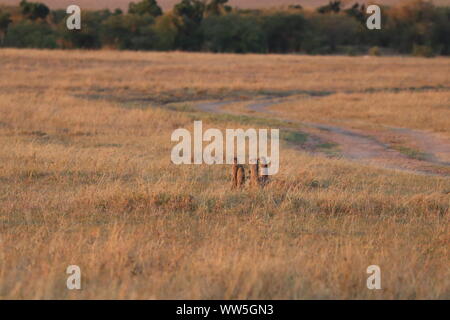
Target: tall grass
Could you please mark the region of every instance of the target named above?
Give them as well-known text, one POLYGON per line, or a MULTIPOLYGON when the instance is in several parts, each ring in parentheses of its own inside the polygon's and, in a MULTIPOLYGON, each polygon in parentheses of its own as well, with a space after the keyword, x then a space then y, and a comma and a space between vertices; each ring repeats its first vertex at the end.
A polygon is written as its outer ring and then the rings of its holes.
MULTIPOLYGON (((174 92, 187 101, 201 89, 208 92, 276 88, 280 90, 319 89, 334 90, 356 87, 419 86, 425 83, 436 85, 443 83, 442 67, 448 60, 378 59, 376 70, 388 67, 398 71, 386 73, 383 80, 368 72, 372 63, 361 59, 285 56, 252 56, 171 54, 24 51, 1 50, 2 71, 0 78, 0 298, 5 299, 189 299, 332 299, 449 299, 450 286, 448 238, 449 233, 450 179, 379 169, 343 160, 318 157, 297 151, 284 144, 281 151, 281 171, 264 190, 230 191, 228 166, 175 166, 170 162, 171 132, 178 127, 192 128, 191 109, 162 108, 155 102, 174 92), (69 291, 66 287, 66 267, 73 264, 80 265, 82 273, 82 291, 69 291), (382 271, 382 290, 368 290, 366 268, 375 263, 382 271), (122 100, 138 94, 153 98, 139 108, 128 108, 122 100), (415 76, 418 70, 430 70, 426 81, 415 76), (83 95, 93 92, 104 96, 94 100, 83 95), (353 77, 346 76, 351 61, 355 69, 353 77), (195 93, 179 91, 187 88, 195 93)), ((226 120, 206 117, 203 126, 219 128, 252 126, 232 117, 226 120)))

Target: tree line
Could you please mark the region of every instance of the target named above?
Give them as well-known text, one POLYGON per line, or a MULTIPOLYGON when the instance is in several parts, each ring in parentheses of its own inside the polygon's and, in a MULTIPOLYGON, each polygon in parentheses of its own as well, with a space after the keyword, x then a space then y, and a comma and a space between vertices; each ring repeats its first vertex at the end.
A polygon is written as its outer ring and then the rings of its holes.
POLYGON ((82 11, 82 30, 67 30, 65 10, 50 10, 45 4, 21 0, 19 7, 0 7, 0 47, 34 48, 95 49, 106 48, 124 50, 156 50, 163 51, 174 50, 235 53, 291 53, 324 54, 407 54, 426 56, 450 55, 450 7, 435 7, 431 1, 413 0, 401 5, 392 7, 382 7, 382 30, 368 30, 365 23, 368 17, 364 4, 355 3, 346 7, 338 0, 313 10, 305 9, 298 5, 275 9, 248 10, 230 7, 227 0, 182 0, 169 11, 164 12, 155 0, 144 0, 130 4, 126 13, 121 10, 82 11))

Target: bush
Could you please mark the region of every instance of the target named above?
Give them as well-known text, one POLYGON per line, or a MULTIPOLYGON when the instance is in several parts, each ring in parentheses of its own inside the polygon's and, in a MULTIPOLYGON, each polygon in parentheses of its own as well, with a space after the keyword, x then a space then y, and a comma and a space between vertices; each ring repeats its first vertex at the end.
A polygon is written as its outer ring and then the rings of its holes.
POLYGON ((155 17, 159 16, 163 14, 162 10, 159 6, 155 0, 143 0, 138 3, 133 3, 132 1, 129 5, 129 13, 131 14, 144 15, 150 15, 154 17, 155 17))
POLYGON ((224 52, 247 53, 251 52, 258 53, 266 52, 266 39, 260 24, 255 17, 249 16, 244 16, 233 14, 222 16, 210 16, 203 21, 202 28, 204 35, 204 49, 215 52, 224 52))
POLYGON ((173 50, 175 47, 175 42, 177 38, 177 29, 173 21, 173 15, 167 14, 157 18, 153 27, 153 30, 155 34, 155 41, 154 50, 173 50))
POLYGON ((175 45, 177 49, 192 51, 196 51, 201 50, 203 41, 203 35, 201 26, 206 9, 205 2, 198 0, 183 0, 174 6, 173 13, 174 21, 177 31, 175 42, 175 45))
POLYGON ((50 26, 45 23, 39 22, 34 22, 25 20, 15 24, 9 25, 8 31, 4 40, 4 45, 9 47, 26 48, 51 48, 49 49, 57 48, 57 34, 50 26))
POLYGON ((4 7, 6 12, 0 12, 0 45, 43 48, 47 47, 78 48, 94 49, 104 47, 135 50, 172 50, 226 52, 237 53, 292 53, 303 52, 311 54, 346 54, 350 55, 367 54, 377 56, 383 52, 407 54, 430 57, 436 55, 450 55, 450 38, 447 33, 450 28, 450 7, 435 7, 430 1, 418 0, 411 0, 393 7, 383 7, 382 30, 368 30, 365 24, 366 19, 365 6, 356 3, 350 7, 343 6, 343 1, 331 1, 317 11, 306 11, 292 7, 288 9, 232 9, 226 5, 228 0, 178 0, 172 11, 164 14, 158 5, 159 0, 140 0, 129 5, 129 13, 125 14, 120 10, 82 11, 82 30, 67 30, 65 10, 53 10, 48 17, 48 7, 37 2, 29 2, 22 0, 17 8, 4 7), (12 28, 13 33, 7 37, 8 28, 12 28))
POLYGON ((82 12, 82 26, 81 30, 69 30, 67 29, 65 21, 62 21, 59 26, 59 32, 62 42, 61 46, 64 48, 72 48, 95 49, 99 49, 102 45, 100 38, 101 23, 108 18, 111 14, 107 9, 106 11, 86 12, 82 12))
POLYGON ((303 46, 308 53, 317 54, 329 54, 336 53, 339 47, 345 46, 349 46, 357 44, 357 36, 360 29, 360 23, 356 20, 346 15, 340 15, 335 14, 331 15, 316 15, 309 18, 303 46))
POLYGON ((4 42, 4 38, 7 32, 7 30, 9 26, 12 21, 11 19, 11 15, 8 13, 3 13, 0 9, 0 46, 2 46, 4 42))
POLYGON ((351 56, 356 56, 361 53, 359 51, 356 47, 352 46, 345 46, 344 48, 343 46, 343 51, 346 55, 351 56))
POLYGON ((431 57, 435 56, 433 49, 431 47, 422 45, 416 45, 416 43, 413 47, 413 49, 412 53, 414 56, 425 57, 431 57))
POLYGON ((302 14, 292 14, 276 13, 278 14, 264 16, 262 24, 267 41, 267 47, 269 52, 279 53, 292 52, 297 52, 301 50, 302 46, 302 40, 303 40, 306 28, 306 20, 302 14))
POLYGON ((114 15, 109 17, 102 23, 101 30, 101 41, 103 45, 119 49, 142 50, 149 50, 154 48, 155 42, 155 33, 152 28, 155 19, 149 15, 141 15, 129 14, 127 15, 114 15))
POLYGON ((375 46, 376 47, 371 47, 368 51, 368 55, 373 56, 381 56, 381 52, 379 47, 375 46))
POLYGON ((22 10, 22 14, 26 17, 31 20, 43 19, 44 21, 50 12, 49 8, 44 4, 40 3, 30 3, 25 0, 20 1, 20 6, 22 10))
POLYGON ((66 10, 60 9, 56 10, 52 10, 50 15, 51 17, 51 22, 56 25, 58 25, 62 23, 67 20, 66 19, 67 15, 66 10))

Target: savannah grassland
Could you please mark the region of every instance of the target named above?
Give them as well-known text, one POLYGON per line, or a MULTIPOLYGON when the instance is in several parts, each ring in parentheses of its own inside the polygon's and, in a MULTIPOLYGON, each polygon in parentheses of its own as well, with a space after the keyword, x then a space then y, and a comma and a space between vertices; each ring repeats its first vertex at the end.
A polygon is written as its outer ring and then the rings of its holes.
POLYGON ((449 74, 450 59, 446 58, 412 58, 316 57, 285 55, 223 55, 178 53, 80 52, 17 50, 0 50, 0 299, 296 299, 446 299, 450 299, 449 234, 450 179, 443 167, 434 174, 384 168, 341 156, 325 156, 297 145, 309 135, 282 132, 281 169, 264 190, 230 191, 229 166, 175 166, 170 162, 171 132, 180 127, 191 129, 194 120, 203 120, 204 127, 225 128, 275 128, 285 125, 265 114, 259 116, 243 109, 243 103, 227 106, 234 114, 208 113, 195 108, 200 101, 234 100, 245 101, 269 95, 290 96, 290 100, 279 107, 280 114, 293 119, 343 125, 361 130, 392 126, 428 131, 450 139, 449 74), (82 269, 82 291, 66 290, 66 268, 74 263, 82 269), (366 268, 374 263, 382 269, 382 290, 368 290, 366 268), (301 92, 326 92, 333 95, 302 97, 301 92))

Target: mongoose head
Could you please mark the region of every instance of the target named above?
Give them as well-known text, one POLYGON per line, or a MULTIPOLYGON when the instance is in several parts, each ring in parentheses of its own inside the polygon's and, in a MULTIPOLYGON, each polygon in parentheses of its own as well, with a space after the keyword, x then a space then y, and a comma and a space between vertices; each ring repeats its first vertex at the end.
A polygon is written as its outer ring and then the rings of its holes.
POLYGON ((268 163, 267 159, 263 157, 264 158, 258 159, 259 163, 261 163, 261 167, 264 168, 268 168, 268 163))

